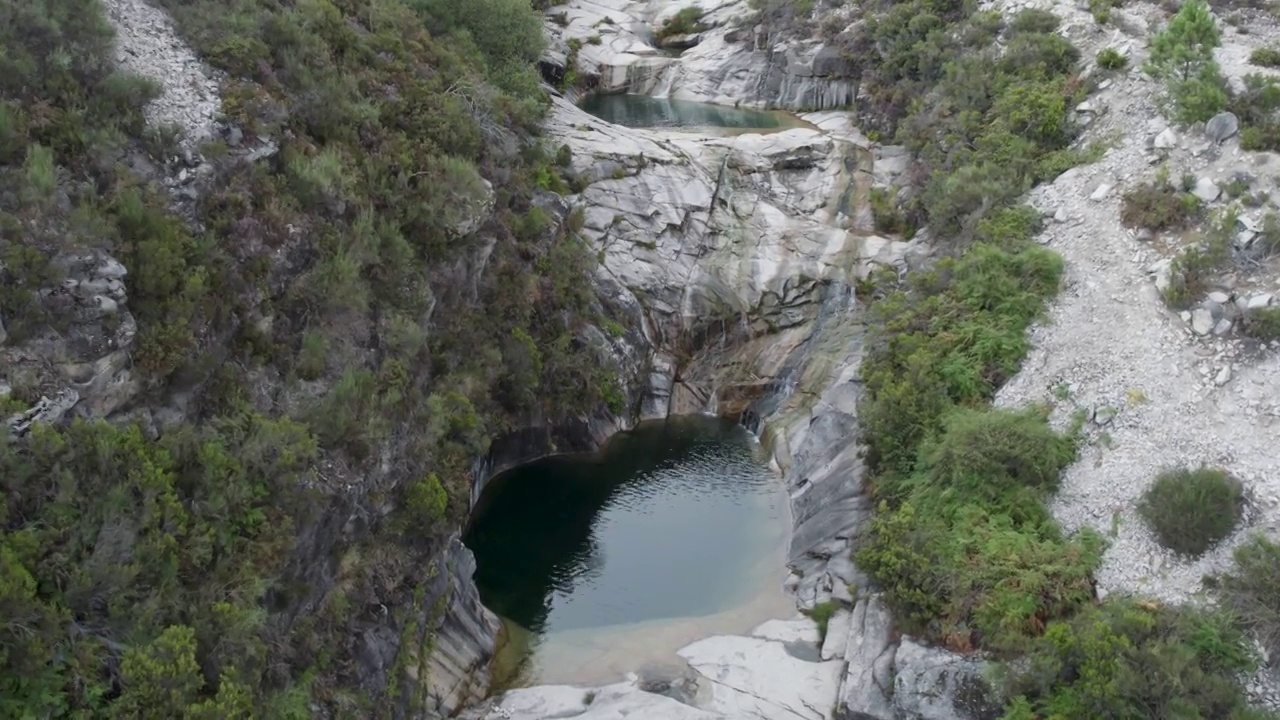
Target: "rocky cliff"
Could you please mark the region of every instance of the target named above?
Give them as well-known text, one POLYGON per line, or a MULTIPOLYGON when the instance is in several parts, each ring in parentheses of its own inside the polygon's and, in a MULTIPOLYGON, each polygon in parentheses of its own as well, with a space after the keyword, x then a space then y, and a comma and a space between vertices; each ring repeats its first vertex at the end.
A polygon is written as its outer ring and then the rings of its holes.
MULTIPOLYGON (((600 92, 625 92, 738 106, 769 107, 814 111, 843 108, 852 105, 858 96, 858 79, 835 41, 835 32, 821 32, 812 16, 789 11, 760 13, 745 0, 722 0, 694 3, 665 0, 610 0, 588 3, 568 2, 548 10, 547 32, 553 43, 543 63, 556 68, 570 68, 588 87, 600 92), (690 8, 699 9, 692 32, 664 38, 664 30, 677 14, 690 8)), ((845 10, 823 8, 820 14, 826 27, 840 30, 845 10)), ((787 9, 787 3, 773 3, 787 9)))

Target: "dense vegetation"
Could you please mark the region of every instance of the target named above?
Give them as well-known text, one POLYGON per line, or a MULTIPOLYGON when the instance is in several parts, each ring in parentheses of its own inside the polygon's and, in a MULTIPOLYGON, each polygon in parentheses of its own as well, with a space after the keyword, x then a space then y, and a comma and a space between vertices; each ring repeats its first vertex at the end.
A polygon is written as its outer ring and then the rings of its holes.
POLYGON ((1180 468, 1161 472, 1144 494, 1138 508, 1141 516, 1151 527, 1163 546, 1185 555, 1196 556, 1202 554, 1229 534, 1239 522, 1244 504, 1243 489, 1240 482, 1219 469, 1203 467, 1195 469, 1180 468))
MULTIPOLYGON (((447 532, 466 509, 469 465, 493 436, 534 416, 565 416, 621 396, 580 327, 596 313, 588 282, 593 255, 534 201, 538 188, 560 188, 550 156, 533 140, 546 103, 531 62, 541 52, 541 21, 525 0, 162 0, 193 47, 226 73, 223 109, 237 136, 202 148, 214 168, 186 222, 158 181, 177 153, 175 128, 145 129, 141 109, 158 92, 154 83, 115 71, 112 33, 99 0, 0 0, 0 308, 12 346, 65 321, 39 290, 61 282, 61 256, 102 248, 128 265, 129 308, 140 325, 132 363, 146 383, 141 400, 159 411, 177 397, 160 438, 135 426, 80 421, 0 448, 0 715, 7 717, 312 717, 314 703, 341 717, 392 716, 426 704, 422 687, 404 684, 406 666, 430 651, 430 629, 447 597, 426 597, 420 590, 447 532), (407 639, 385 676, 368 675, 356 660, 363 627, 405 628, 407 639), (275 155, 250 163, 245 151, 270 141, 280 147, 275 155)), ((56 370, 47 367, 15 380, 4 410, 21 409, 60 383, 56 370)))
MULTIPOLYGON (((1055 522, 1044 504, 1074 453, 1078 430, 1063 435, 1050 429, 1040 408, 1014 412, 988 407, 995 390, 1016 371, 1029 346, 1024 333, 1059 287, 1062 260, 1033 242, 1041 222, 1037 211, 1015 204, 1026 189, 1084 159, 1068 114, 1086 87, 1077 73, 1078 52, 1054 31, 1058 21, 1045 11, 1026 10, 1003 22, 999 16, 946 0, 911 0, 877 5, 849 42, 847 58, 858 67, 871 102, 860 110, 869 129, 908 145, 919 159, 915 171, 923 190, 903 207, 904 226, 928 226, 947 254, 935 264, 899 280, 886 274, 870 284, 869 349, 861 372, 869 395, 860 410, 878 509, 855 558, 880 586, 903 628, 959 650, 985 649, 1000 657, 1021 657, 1005 677, 1006 720, 1042 718, 1251 718, 1235 678, 1254 663, 1242 625, 1230 613, 1166 610, 1157 604, 1116 596, 1099 605, 1091 582, 1106 540, 1088 528, 1069 536, 1055 522)), ((1129 218, 1137 223, 1173 224, 1189 209, 1175 194, 1159 192, 1129 218)), ((883 206, 876 222, 897 222, 883 206)))

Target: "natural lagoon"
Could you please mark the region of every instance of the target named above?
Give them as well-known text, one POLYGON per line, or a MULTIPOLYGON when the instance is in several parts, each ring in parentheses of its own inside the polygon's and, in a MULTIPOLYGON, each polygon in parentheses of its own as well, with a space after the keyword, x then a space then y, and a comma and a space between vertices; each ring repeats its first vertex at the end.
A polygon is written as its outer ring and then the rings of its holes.
POLYGON ((476 581, 485 604, 503 619, 507 637, 497 663, 503 684, 608 682, 628 671, 677 663, 674 651, 688 642, 717 633, 745 632, 763 619, 789 615, 794 607, 782 589, 790 511, 780 479, 768 468, 761 448, 743 427, 719 417, 697 416, 650 422, 614 437, 596 454, 548 457, 514 469, 494 478, 477 504, 465 540, 477 558, 476 581))

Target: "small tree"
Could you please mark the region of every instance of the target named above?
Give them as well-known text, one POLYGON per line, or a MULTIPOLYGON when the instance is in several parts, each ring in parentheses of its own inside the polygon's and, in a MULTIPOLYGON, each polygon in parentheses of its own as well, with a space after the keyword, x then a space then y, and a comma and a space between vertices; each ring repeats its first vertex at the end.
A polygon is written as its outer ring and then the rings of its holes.
POLYGON ((1220 33, 1204 0, 1187 0, 1165 29, 1153 37, 1151 54, 1144 68, 1150 75, 1165 82, 1169 93, 1168 101, 1172 107, 1174 120, 1185 124, 1207 120, 1226 106, 1227 98, 1224 80, 1213 56, 1214 49, 1221 45, 1220 33))

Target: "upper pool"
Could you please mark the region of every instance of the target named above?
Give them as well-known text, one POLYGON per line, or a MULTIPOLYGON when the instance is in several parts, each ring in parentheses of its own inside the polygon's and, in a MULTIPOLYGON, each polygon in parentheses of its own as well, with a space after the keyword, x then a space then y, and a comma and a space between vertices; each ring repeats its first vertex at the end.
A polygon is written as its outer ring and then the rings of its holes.
POLYGON ((579 106, 588 113, 611 123, 630 127, 680 129, 727 129, 748 132, 774 132, 807 125, 797 117, 786 112, 743 109, 713 104, 629 94, 592 94, 583 98, 579 106))
POLYGON ((596 455, 548 457, 495 477, 479 500, 465 540, 477 557, 476 581, 485 604, 503 618, 509 639, 497 665, 504 684, 609 682, 628 671, 675 663, 677 648, 711 634, 745 632, 762 620, 794 611, 782 589, 789 510, 781 481, 765 465, 762 452, 748 432, 734 423, 712 417, 686 417, 645 424, 615 437, 596 455))

